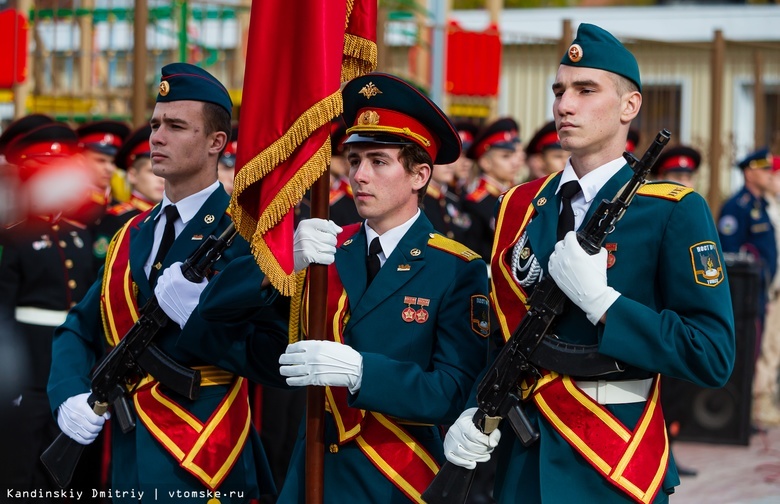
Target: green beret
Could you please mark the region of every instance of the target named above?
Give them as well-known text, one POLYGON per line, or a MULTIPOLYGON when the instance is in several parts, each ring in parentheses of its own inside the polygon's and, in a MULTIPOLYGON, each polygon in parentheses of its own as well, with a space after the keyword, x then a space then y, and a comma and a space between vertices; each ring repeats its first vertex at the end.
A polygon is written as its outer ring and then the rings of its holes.
POLYGON ((638 65, 634 56, 613 35, 599 27, 591 24, 583 23, 578 26, 577 36, 561 60, 562 65, 600 69, 620 75, 635 83, 641 92, 641 83, 638 65))
POLYGON ((156 102, 169 102, 186 100, 199 101, 213 103, 222 107, 232 116, 232 101, 226 88, 212 75, 204 69, 188 63, 173 63, 162 67, 162 75, 156 102))

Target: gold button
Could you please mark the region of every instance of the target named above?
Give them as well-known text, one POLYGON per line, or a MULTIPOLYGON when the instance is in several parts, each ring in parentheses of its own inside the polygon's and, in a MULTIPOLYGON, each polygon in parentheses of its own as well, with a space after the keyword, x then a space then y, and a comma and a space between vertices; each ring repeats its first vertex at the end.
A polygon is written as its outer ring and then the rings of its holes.
POLYGON ((330 453, 337 453, 339 449, 338 445, 334 443, 329 446, 329 449, 330 453))
POLYGON ((68 259, 66 259, 64 265, 65 263, 66 268, 71 269, 72 269, 74 264, 72 260, 68 259))
POLYGON ((65 248, 67 245, 67 244, 64 240, 60 240, 58 243, 61 248, 65 248))
POLYGON ((76 281, 72 279, 68 281, 68 287, 72 289, 75 289, 77 285, 76 281))

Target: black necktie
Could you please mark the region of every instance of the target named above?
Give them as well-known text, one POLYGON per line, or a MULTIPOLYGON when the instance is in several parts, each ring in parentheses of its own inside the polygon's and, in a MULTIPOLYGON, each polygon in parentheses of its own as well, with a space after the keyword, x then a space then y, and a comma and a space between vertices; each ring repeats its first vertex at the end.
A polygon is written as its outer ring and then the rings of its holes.
POLYGON ((175 240, 175 230, 174 226, 175 222, 179 218, 179 214, 175 205, 168 205, 164 210, 166 218, 166 222, 161 242, 151 269, 149 277, 150 284, 154 285, 162 267, 162 263, 170 248, 175 240))
POLYGON ((366 260, 368 277, 367 278, 367 285, 369 285, 379 271, 381 267, 379 256, 379 253, 383 251, 378 237, 375 237, 370 244, 369 249, 369 253, 366 260))
POLYGON ((574 230, 575 219, 571 203, 572 198, 581 191, 581 189, 578 181, 574 180, 563 184, 560 190, 561 200, 561 211, 559 217, 557 229, 557 240, 560 241, 568 231, 574 230))

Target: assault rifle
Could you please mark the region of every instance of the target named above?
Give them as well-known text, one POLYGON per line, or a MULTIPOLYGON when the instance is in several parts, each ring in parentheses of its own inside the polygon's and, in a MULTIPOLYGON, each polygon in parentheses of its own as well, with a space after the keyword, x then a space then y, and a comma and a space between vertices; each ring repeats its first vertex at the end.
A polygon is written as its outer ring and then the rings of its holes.
MULTIPOLYGON (((550 332, 557 317, 563 313, 567 300, 566 296, 548 274, 534 289, 529 299, 529 309, 480 382, 477 392, 478 409, 472 419, 476 427, 485 434, 489 434, 497 428, 501 419, 506 418, 523 445, 528 447, 538 440, 539 434, 523 410, 521 384, 525 381, 529 382, 531 390, 541 374, 531 359, 532 354, 550 332)), ((578 241, 587 253, 594 255, 598 253, 608 235, 623 215, 639 189, 646 181, 648 173, 670 138, 670 132, 664 128, 656 137, 653 143, 640 160, 626 151, 623 156, 635 173, 612 200, 602 200, 594 214, 577 234, 578 241)), ((427 504, 456 504, 465 502, 474 476, 474 471, 446 462, 422 496, 427 504)))
MULTIPOLYGON (((127 333, 94 370, 91 377, 91 394, 86 401, 97 415, 103 415, 111 404, 122 432, 126 433, 135 428, 135 421, 128 400, 128 389, 133 390, 143 376, 148 374, 173 391, 192 400, 199 398, 201 377, 200 372, 179 364, 159 349, 153 342, 155 336, 170 320, 153 295, 142 308, 138 319, 127 333)), ((39 457, 58 485, 63 489, 69 484, 84 447, 62 432, 39 457)), ((202 281, 222 255, 225 249, 231 245, 237 233, 233 223, 218 237, 210 235, 182 266, 182 274, 191 282, 198 283, 202 281)))

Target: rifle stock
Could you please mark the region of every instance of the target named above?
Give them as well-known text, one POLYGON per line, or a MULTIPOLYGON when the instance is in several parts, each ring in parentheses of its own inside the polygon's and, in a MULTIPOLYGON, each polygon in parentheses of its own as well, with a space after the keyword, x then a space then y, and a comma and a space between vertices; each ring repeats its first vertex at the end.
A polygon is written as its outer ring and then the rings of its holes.
MULTIPOLYGON (((475 426, 487 435, 497 427, 502 418, 506 418, 523 445, 527 447, 538 440, 539 434, 523 410, 518 391, 521 383, 526 380, 532 383, 541 375, 529 358, 551 330, 557 318, 564 310, 568 299, 550 276, 545 276, 535 287, 529 299, 529 309, 510 338, 486 372, 477 389, 478 410, 473 419, 475 426)), ((634 171, 634 175, 611 201, 605 200, 600 203, 596 211, 577 235, 580 244, 591 256, 598 253, 607 237, 612 232, 646 178, 657 158, 670 139, 671 133, 665 129, 658 134, 640 161, 629 153, 624 153, 627 162, 634 171)), ((457 504, 466 502, 474 471, 446 462, 422 496, 427 504, 457 504), (468 476, 464 472, 473 473, 468 476)))
MULTIPOLYGON (((126 385, 132 379, 149 374, 174 391, 192 400, 197 399, 200 391, 201 372, 181 365, 157 348, 152 342, 158 331, 169 322, 169 318, 158 304, 156 297, 151 297, 140 311, 139 318, 127 333, 100 363, 91 376, 92 391, 87 401, 97 415, 105 413, 109 404, 113 407, 122 432, 127 433, 135 427, 135 421, 126 394, 126 385)), ((54 441, 42 454, 40 459, 58 485, 63 488, 69 485, 83 450, 84 446, 61 432, 54 441)), ((197 283, 205 277, 227 247, 231 245, 237 233, 232 222, 219 237, 209 236, 185 262, 182 267, 182 273, 188 280, 197 283)))

